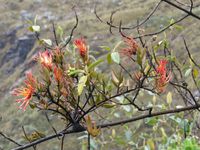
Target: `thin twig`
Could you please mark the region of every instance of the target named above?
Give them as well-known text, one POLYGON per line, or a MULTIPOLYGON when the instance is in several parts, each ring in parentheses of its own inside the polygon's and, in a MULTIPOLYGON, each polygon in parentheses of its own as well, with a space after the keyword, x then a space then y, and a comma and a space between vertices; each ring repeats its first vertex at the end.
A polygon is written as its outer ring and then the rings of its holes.
POLYGON ((192 57, 186 42, 185 38, 183 37, 184 44, 188 55, 190 59, 194 64, 194 65, 200 69, 200 65, 198 65, 194 59, 192 57))
POLYGON ((68 39, 62 47, 61 49, 62 49, 68 45, 72 38, 74 32, 78 25, 78 16, 76 12, 75 7, 71 8, 73 9, 75 14, 76 20, 76 22, 74 26, 71 31, 70 35, 68 39))
POLYGON ((21 144, 20 144, 6 135, 1 132, 0 131, 0 135, 4 137, 6 139, 15 144, 19 146, 21 146, 21 144))
POLYGON ((200 17, 190 11, 187 10, 179 6, 174 3, 170 2, 172 1, 166 0, 161 0, 176 8, 184 12, 190 16, 191 16, 199 20, 200 20, 200 17))
POLYGON ((57 47, 58 45, 58 41, 56 32, 55 27, 54 21, 53 23, 52 21, 52 25, 54 37, 56 44, 57 47))
MULTIPOLYGON (((133 122, 147 118, 158 116, 169 114, 171 114, 183 112, 192 110, 196 110, 196 109, 200 108, 200 104, 196 105, 188 106, 184 107, 175 109, 166 110, 164 111, 154 112, 138 116, 128 119, 118 121, 109 123, 101 124, 96 127, 100 128, 105 128, 115 126, 122 125, 124 124, 133 122)), ((30 147, 34 145, 36 145, 57 137, 58 136, 63 136, 63 134, 68 134, 82 132, 86 130, 85 128, 76 128, 76 130, 71 129, 64 132, 61 132, 56 135, 52 135, 42 138, 31 143, 26 144, 13 149, 14 150, 22 150, 30 147)))
POLYGON ((90 134, 88 132, 88 150, 90 150, 90 134))

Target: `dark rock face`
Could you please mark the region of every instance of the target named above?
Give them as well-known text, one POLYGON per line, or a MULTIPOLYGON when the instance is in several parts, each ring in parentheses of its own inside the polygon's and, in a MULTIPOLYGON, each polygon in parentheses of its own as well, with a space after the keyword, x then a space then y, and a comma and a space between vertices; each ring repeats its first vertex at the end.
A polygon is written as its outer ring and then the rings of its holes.
MULTIPOLYGON (((1 59, 0 67, 4 65, 4 64, 9 62, 10 61, 11 61, 11 65, 7 69, 6 73, 10 73, 15 70, 13 69, 16 67, 20 64, 21 64, 25 61, 28 54, 31 50, 33 47, 35 43, 35 39, 33 34, 22 36, 24 37, 17 38, 16 34, 16 30, 11 31, 13 32, 8 33, 5 35, 7 40, 6 41, 7 43, 8 41, 11 46, 11 47, 4 56, 2 60, 1 59)), ((4 42, 0 43, 0 47, 4 47, 5 41, 4 42)))
POLYGON ((34 36, 26 36, 19 38, 17 42, 16 47, 11 48, 10 50, 12 51, 16 51, 18 56, 18 59, 17 64, 14 65, 17 65, 23 63, 26 58, 27 54, 30 52, 34 45, 35 41, 36 40, 32 37, 34 36))
POLYGON ((29 52, 33 47, 35 42, 35 39, 31 38, 30 38, 26 36, 26 37, 19 38, 16 42, 12 48, 10 48, 10 49, 5 56, 3 60, 3 62, 6 62, 10 60, 8 59, 16 59, 18 60, 16 65, 22 63, 23 63, 26 58, 26 57, 29 52))

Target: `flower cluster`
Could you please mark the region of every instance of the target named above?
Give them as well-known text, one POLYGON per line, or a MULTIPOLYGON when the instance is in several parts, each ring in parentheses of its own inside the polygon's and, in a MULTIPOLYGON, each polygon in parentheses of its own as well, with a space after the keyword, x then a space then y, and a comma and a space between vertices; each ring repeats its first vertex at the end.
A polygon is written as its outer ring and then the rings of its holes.
POLYGON ((58 83, 61 82, 62 76, 62 71, 59 67, 55 66, 54 69, 54 73, 53 71, 55 79, 58 83))
POLYGON ((24 81, 25 85, 25 86, 18 88, 14 89, 12 92, 13 95, 17 96, 21 96, 24 98, 18 99, 16 101, 17 103, 21 103, 21 106, 20 104, 19 108, 24 110, 25 111, 36 89, 37 84, 36 80, 33 76, 31 72, 28 72, 26 75, 26 80, 24 81))
POLYGON ((47 50, 43 52, 39 52, 37 59, 41 64, 42 65, 48 69, 50 69, 51 71, 52 67, 52 53, 49 51, 47 50))
POLYGON ((126 48, 121 49, 120 53, 125 56, 131 57, 132 55, 136 55, 137 49, 138 51, 139 46, 135 40, 131 37, 124 37, 124 41, 127 46, 126 48))
MULTIPOLYGON (((26 76, 27 79, 24 81, 25 85, 19 88, 14 89, 12 92, 13 95, 18 96, 22 96, 23 98, 17 100, 17 102, 21 104, 19 108, 24 110, 25 111, 32 97, 36 91, 43 91, 47 90, 44 88, 48 88, 52 83, 53 80, 58 86, 59 84, 58 90, 62 95, 66 97, 69 93, 69 87, 68 87, 71 82, 71 80, 66 77, 65 73, 66 65, 64 67, 63 60, 64 54, 59 47, 55 47, 50 50, 46 50, 42 52, 39 52, 34 59, 35 60, 40 64, 42 68, 41 72, 44 77, 44 82, 42 82, 36 81, 31 72, 27 73, 26 76)), ((85 62, 87 59, 87 46, 84 39, 80 38, 81 39, 76 39, 73 44, 77 47, 81 57, 85 62)))
POLYGON ((165 90, 165 88, 167 84, 171 79, 172 78, 171 73, 167 73, 166 64, 167 66, 168 61, 163 59, 161 60, 160 60, 158 65, 156 69, 156 76, 157 74, 156 83, 156 90, 160 93, 164 92, 165 90))
POLYGON ((87 58, 87 50, 88 52, 85 40, 82 38, 79 39, 76 39, 74 42, 74 43, 79 50, 80 55, 85 61, 87 58))

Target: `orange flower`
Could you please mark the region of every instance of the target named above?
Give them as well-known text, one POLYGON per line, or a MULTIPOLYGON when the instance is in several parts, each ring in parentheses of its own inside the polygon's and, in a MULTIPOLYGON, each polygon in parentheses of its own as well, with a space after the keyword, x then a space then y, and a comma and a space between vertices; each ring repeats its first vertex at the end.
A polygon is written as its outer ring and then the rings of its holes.
POLYGON ((39 60, 42 65, 48 69, 51 69, 52 67, 52 53, 51 53, 47 50, 43 52, 39 52, 38 60, 39 60))
POLYGON ((54 76, 57 82, 60 82, 62 78, 62 70, 59 68, 55 66, 54 69, 54 73, 53 71, 54 75, 54 76))
POLYGON ((121 55, 122 54, 126 56, 131 57, 132 55, 136 55, 136 53, 139 47, 136 41, 131 37, 124 37, 124 41, 127 46, 126 48, 121 49, 120 53, 121 51, 121 55))
POLYGON ((35 91, 36 85, 36 81, 34 77, 33 77, 31 72, 29 72, 26 74, 26 78, 28 78, 24 81, 25 85, 25 86, 18 88, 14 89, 11 94, 17 96, 21 96, 24 98, 18 99, 16 101, 17 103, 21 103, 21 106, 20 104, 19 108, 24 110, 25 111, 31 99, 33 94, 35 91))
POLYGON ((156 79, 156 88, 159 93, 165 92, 164 91, 167 84, 171 79, 172 78, 171 73, 167 73, 167 71, 166 66, 168 62, 166 61, 168 60, 160 60, 159 63, 158 67, 156 69, 156 73, 158 77, 156 79))
POLYGON ((77 38, 74 42, 74 43, 79 50, 80 55, 83 59, 87 58, 87 47, 84 39, 82 38, 78 39, 77 38))

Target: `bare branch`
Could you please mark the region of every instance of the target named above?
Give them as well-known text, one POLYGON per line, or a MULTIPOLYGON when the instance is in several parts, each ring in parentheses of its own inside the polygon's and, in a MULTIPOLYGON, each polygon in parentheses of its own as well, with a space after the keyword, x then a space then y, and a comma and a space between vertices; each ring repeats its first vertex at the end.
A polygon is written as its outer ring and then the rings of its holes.
MULTIPOLYGON (((147 118, 158 116, 169 114, 179 113, 182 112, 186 111, 195 110, 199 108, 200 108, 200 104, 196 104, 198 105, 194 105, 180 108, 167 110, 166 111, 154 112, 138 116, 128 119, 118 121, 110 123, 103 124, 96 126, 100 128, 105 128, 115 126, 122 125, 124 124, 133 122, 147 118)), ((26 144, 13 149, 14 150, 22 150, 30 147, 41 143, 57 137, 59 136, 63 136, 63 134, 68 134, 82 132, 86 130, 85 128, 76 128, 76 130, 72 129, 66 130, 68 131, 62 132, 62 131, 57 134, 52 135, 42 138, 31 143, 26 144)))
POLYGON ((192 57, 186 42, 185 38, 183 37, 184 44, 188 55, 190 59, 194 64, 194 65, 200 69, 200 65, 198 65, 194 59, 192 57))
POLYGON ((58 45, 58 41, 56 32, 55 27, 54 21, 53 23, 52 21, 52 25, 54 37, 56 44, 57 47, 58 45))
POLYGON ((134 38, 135 39, 137 39, 141 37, 147 37, 157 35, 163 33, 163 32, 171 27, 176 24, 182 21, 190 15, 186 15, 182 17, 178 20, 173 23, 171 23, 171 24, 156 32, 146 34, 142 35, 139 36, 134 38))
POLYGON ((0 131, 0 135, 4 137, 6 139, 15 144, 19 146, 23 146, 14 140, 10 138, 6 135, 1 132, 0 131))
MULTIPOLYGON (((190 11, 187 10, 175 4, 168 0, 161 0, 176 8, 184 12, 190 16, 191 16, 199 20, 200 20, 200 17, 195 14, 191 12, 192 7, 191 7, 190 11)), ((193 4, 190 5, 193 6, 193 4)))
MULTIPOLYGON (((151 12, 149 13, 148 14, 144 20, 139 23, 138 23, 132 27, 121 27, 122 31, 123 30, 132 29, 136 29, 137 27, 142 25, 146 23, 153 15, 159 7, 162 1, 159 1, 155 6, 151 12)), ((105 24, 107 24, 111 27, 109 28, 120 28, 120 27, 112 24, 112 22, 104 22, 97 13, 96 6, 95 7, 95 11, 94 12, 96 16, 99 21, 105 24)))
POLYGON ((72 38, 74 32, 78 25, 78 16, 76 12, 75 7, 71 8, 73 9, 75 14, 76 20, 76 22, 73 28, 72 29, 69 37, 65 44, 63 45, 61 49, 62 49, 68 45, 72 38))

